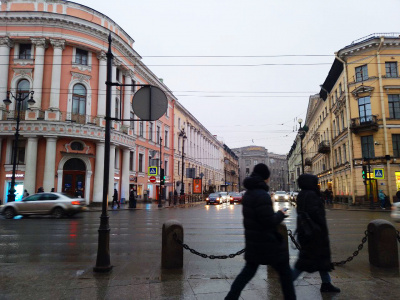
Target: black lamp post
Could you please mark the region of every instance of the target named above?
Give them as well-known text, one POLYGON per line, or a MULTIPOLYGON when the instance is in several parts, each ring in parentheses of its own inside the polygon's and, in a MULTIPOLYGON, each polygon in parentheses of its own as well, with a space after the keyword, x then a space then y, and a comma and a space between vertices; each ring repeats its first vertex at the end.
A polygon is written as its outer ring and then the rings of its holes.
POLYGON ((304 133, 305 133, 302 127, 301 128, 301 123, 304 121, 300 118, 299 120, 298 118, 298 122, 300 126, 299 130, 300 136, 300 140, 301 144, 300 142, 301 150, 300 148, 301 156, 301 164, 302 174, 304 174, 304 169, 303 156, 302 141, 304 137, 304 133))
POLYGON ((159 139, 160 145, 160 160, 159 165, 160 173, 159 178, 160 176, 159 194, 159 198, 158 207, 162 207, 161 199, 162 197, 162 183, 163 179, 162 176, 164 176, 163 172, 161 171, 162 169, 162 140, 161 135, 159 139))
POLYGON ((30 97, 28 101, 27 99, 28 104, 34 104, 35 102, 33 98, 34 91, 29 92, 25 92, 17 91, 16 96, 9 91, 7 93, 7 98, 3 100, 3 101, 6 106, 11 104, 10 95, 16 102, 16 107, 17 115, 16 122, 17 120, 15 136, 13 146, 13 151, 12 164, 13 164, 11 184, 7 200, 9 202, 15 201, 15 179, 17 155, 19 132, 20 114, 23 101, 30 97))
POLYGON ((183 128, 179 134, 179 137, 182 137, 182 156, 181 179, 181 188, 180 195, 183 196, 184 194, 184 185, 183 181, 184 165, 184 142, 187 137, 185 133, 184 128, 183 128))

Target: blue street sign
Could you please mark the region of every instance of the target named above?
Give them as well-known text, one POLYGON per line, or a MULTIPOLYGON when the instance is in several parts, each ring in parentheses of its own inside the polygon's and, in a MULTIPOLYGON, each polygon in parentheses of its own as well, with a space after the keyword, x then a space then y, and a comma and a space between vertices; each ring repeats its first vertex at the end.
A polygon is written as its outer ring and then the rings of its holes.
POLYGON ((148 167, 148 175, 151 176, 157 176, 158 174, 158 168, 155 166, 152 166, 148 167))
POLYGON ((377 179, 384 179, 384 169, 382 168, 378 168, 380 169, 373 169, 374 171, 374 178, 377 179))

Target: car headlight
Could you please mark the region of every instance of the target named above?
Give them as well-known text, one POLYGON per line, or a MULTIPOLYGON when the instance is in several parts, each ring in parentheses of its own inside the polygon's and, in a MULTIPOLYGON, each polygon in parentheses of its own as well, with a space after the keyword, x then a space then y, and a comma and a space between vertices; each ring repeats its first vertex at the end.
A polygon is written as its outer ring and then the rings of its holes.
POLYGON ((275 194, 274 199, 278 199, 278 196, 276 195, 275 194))
POLYGON ((290 198, 286 195, 285 194, 285 199, 289 199, 290 198))

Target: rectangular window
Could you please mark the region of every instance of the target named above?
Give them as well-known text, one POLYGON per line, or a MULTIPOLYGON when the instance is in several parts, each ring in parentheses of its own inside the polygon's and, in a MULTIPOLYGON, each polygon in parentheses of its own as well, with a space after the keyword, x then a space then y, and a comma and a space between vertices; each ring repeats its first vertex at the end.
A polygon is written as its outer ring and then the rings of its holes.
POLYGON ((364 66, 357 67, 355 68, 356 78, 356 82, 360 82, 368 79, 368 70, 367 65, 362 65, 364 66))
POLYGON ((347 162, 348 161, 347 158, 346 144, 344 144, 343 147, 344 158, 344 162, 347 162))
POLYGON ((116 81, 118 81, 119 83, 120 79, 120 71, 117 67, 116 70, 116 81))
POLYGON ((77 64, 84 65, 88 65, 88 51, 80 49, 76 49, 75 62, 77 64))
POLYGON ((139 170, 137 171, 142 172, 143 172, 143 157, 144 155, 140 153, 139 156, 139 162, 138 160, 139 166, 139 170))
POLYGON ((179 176, 181 171, 180 164, 182 162, 178 161, 178 172, 177 172, 179 176))
POLYGON ((338 160, 339 164, 342 164, 342 157, 341 148, 340 147, 338 148, 339 162, 338 160))
POLYGON ((168 147, 169 135, 169 133, 166 129, 164 139, 164 143, 165 147, 168 147))
POLYGON ((251 161, 249 160, 245 160, 245 166, 250 166, 251 165, 251 161))
POLYGON ((144 131, 144 127, 143 129, 144 126, 143 121, 138 122, 140 123, 139 126, 139 136, 142 137, 143 137, 144 131))
POLYGON ((157 141, 155 142, 159 144, 160 142, 160 133, 161 135, 160 128, 161 130, 160 126, 157 126, 156 136, 157 140, 157 141))
POLYGON ((346 128, 345 127, 345 123, 344 112, 342 111, 341 113, 342 129, 346 128))
POLYGON ((31 48, 32 48, 31 44, 20 44, 19 47, 19 54, 18 58, 21 59, 31 59, 31 48))
POLYGON ((134 171, 134 152, 130 151, 129 162, 129 169, 130 171, 134 171))
POLYGON ((333 133, 332 131, 333 137, 336 137, 336 124, 334 119, 333 121, 333 133))
POLYGON ((163 166, 164 171, 164 175, 167 176, 169 175, 167 175, 168 173, 168 161, 164 161, 164 168, 163 166))
POLYGON ((400 157, 400 134, 393 134, 392 136, 393 152, 393 156, 396 157, 400 157))
POLYGON ((374 145, 373 136, 371 135, 367 136, 365 136, 361 137, 362 155, 363 158, 371 158, 375 157, 374 149, 374 145))
POLYGON ((360 119, 360 123, 363 123, 372 121, 372 112, 371 107, 370 98, 368 95, 367 97, 363 97, 358 99, 359 113, 360 119))
POLYGON ((400 119, 400 95, 392 94, 388 96, 389 110, 390 118, 396 119, 400 119))
POLYGON ((148 134, 149 138, 147 138, 151 141, 153 141, 153 123, 151 122, 149 122, 149 136, 148 134))
POLYGON ((343 84, 339 83, 339 96, 341 96, 343 92, 342 89, 342 85, 343 84))
POLYGON ((385 62, 386 76, 388 78, 396 78, 398 77, 398 73, 397 62, 385 62))
POLYGON ((336 150, 335 148, 334 153, 336 164, 336 165, 340 164, 338 162, 337 152, 337 148, 336 150))
POLYGON ((133 121, 134 119, 134 113, 132 112, 130 112, 130 119, 131 119, 130 123, 130 127, 134 132, 135 126, 135 121, 133 121))
POLYGON ((180 131, 181 127, 181 120, 182 119, 178 118, 178 128, 180 131))
POLYGON ((250 173, 250 169, 248 168, 246 168, 246 175, 249 175, 250 173))

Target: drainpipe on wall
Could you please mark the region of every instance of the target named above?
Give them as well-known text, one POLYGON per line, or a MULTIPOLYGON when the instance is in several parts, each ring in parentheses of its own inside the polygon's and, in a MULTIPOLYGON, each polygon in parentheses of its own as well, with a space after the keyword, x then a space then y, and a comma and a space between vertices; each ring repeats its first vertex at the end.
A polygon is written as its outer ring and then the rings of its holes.
MULTIPOLYGON (((387 129, 386 116, 384 98, 383 93, 382 78, 380 56, 380 52, 384 41, 384 37, 380 37, 380 44, 377 51, 377 64, 379 83, 379 87, 380 97, 382 116, 384 133, 385 151, 385 155, 389 155, 389 150, 387 134, 387 129)), ((391 171, 390 160, 386 160, 387 170, 387 180, 390 203, 393 204, 392 183, 390 179, 391 171)))
POLYGON ((352 134, 350 128, 351 120, 349 100, 348 81, 348 76, 347 78, 348 71, 348 67, 346 62, 339 57, 337 51, 335 54, 336 59, 338 59, 344 66, 344 85, 345 89, 346 105, 346 111, 347 127, 349 143, 349 149, 348 149, 350 161, 350 190, 352 194, 352 203, 354 206, 355 202, 355 197, 354 182, 355 178, 354 174, 353 157, 353 141, 352 134))

